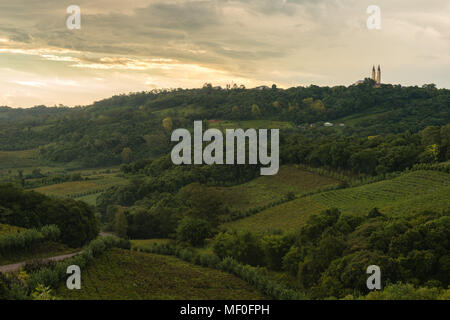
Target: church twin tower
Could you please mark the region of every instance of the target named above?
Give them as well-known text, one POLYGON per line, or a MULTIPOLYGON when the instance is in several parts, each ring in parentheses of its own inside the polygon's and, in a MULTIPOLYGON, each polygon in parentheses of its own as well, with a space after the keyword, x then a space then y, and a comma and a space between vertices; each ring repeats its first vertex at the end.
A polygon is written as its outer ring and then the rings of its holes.
POLYGON ((381 85, 381 69, 379 64, 378 67, 377 72, 376 74, 375 66, 373 66, 372 73, 372 77, 371 79, 375 81, 377 86, 381 85))

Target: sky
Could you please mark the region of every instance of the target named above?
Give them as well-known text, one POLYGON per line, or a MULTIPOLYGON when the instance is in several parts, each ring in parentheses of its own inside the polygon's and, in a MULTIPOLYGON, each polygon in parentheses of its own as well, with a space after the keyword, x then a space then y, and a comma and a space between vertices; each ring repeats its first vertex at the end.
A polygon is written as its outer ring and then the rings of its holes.
POLYGON ((315 85, 325 86, 348 85, 371 75, 372 65, 382 65, 382 83, 420 86, 427 83, 434 83, 439 87, 450 88, 450 0, 234 0, 44 0, 1 0, 0 5, 0 106, 21 107, 64 105, 70 106, 83 105, 118 94, 164 88, 199 88, 206 82, 222 86, 234 83, 248 87, 277 84, 281 88, 315 85), (81 11, 80 29, 69 29, 67 7, 77 5, 81 11), (372 15, 366 10, 371 4, 380 7, 380 29, 369 29, 366 22, 372 15))

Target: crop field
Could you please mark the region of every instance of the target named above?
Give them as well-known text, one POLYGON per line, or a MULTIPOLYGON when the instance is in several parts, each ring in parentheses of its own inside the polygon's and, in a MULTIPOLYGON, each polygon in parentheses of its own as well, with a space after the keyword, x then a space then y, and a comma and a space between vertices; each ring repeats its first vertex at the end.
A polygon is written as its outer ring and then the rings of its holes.
POLYGON ((122 300, 137 299, 150 299, 154 300, 163 299, 188 299, 197 300, 220 299, 228 300, 241 299, 265 299, 262 295, 244 281, 225 272, 193 265, 173 257, 145 253, 113 248, 104 253, 84 270, 82 276, 82 288, 78 290, 68 290, 63 282, 55 293, 59 298, 72 300, 107 299, 118 299, 122 300))
POLYGON ((251 128, 256 129, 286 129, 293 128, 292 123, 284 121, 260 120, 233 121, 226 120, 222 121, 213 122, 209 123, 209 128, 215 128, 223 130, 226 129, 236 129, 240 128, 245 129, 251 128))
POLYGON ((297 195, 326 187, 339 184, 338 180, 299 169, 292 165, 281 167, 277 175, 269 176, 261 176, 247 183, 231 187, 222 187, 218 188, 223 196, 223 201, 229 205, 231 210, 243 210, 261 207, 269 203, 282 199, 289 191, 297 195))
POLYGON ((270 208, 252 216, 222 225, 228 229, 262 231, 270 229, 294 230, 301 226, 307 219, 309 215, 318 213, 324 209, 336 207, 345 213, 366 214, 375 206, 384 214, 390 215, 411 214, 427 210, 435 210, 439 211, 450 208, 450 174, 436 171, 416 171, 406 173, 395 179, 382 181, 353 188, 343 189, 324 192, 301 198, 270 208))
POLYGON ((141 240, 130 240, 132 249, 133 248, 146 249, 151 249, 154 244, 166 244, 171 242, 174 240, 168 239, 143 239, 141 240))
POLYGON ((194 105, 190 105, 184 106, 186 105, 182 105, 180 106, 152 111, 152 113, 153 113, 160 116, 173 116, 174 114, 178 116, 186 116, 191 114, 204 112, 204 108, 194 105))
POLYGON ((40 158, 38 149, 28 149, 30 150, 14 151, 0 151, 0 180, 10 177, 17 177, 18 171, 22 170, 24 176, 31 174, 34 169, 40 169, 42 174, 64 174, 79 173, 84 176, 95 174, 106 171, 110 173, 117 172, 119 167, 112 167, 97 169, 80 169, 78 164, 74 163, 54 163, 43 160, 40 158))
POLYGON ((346 117, 335 120, 336 123, 345 123, 346 126, 356 126, 360 125, 365 122, 373 120, 390 112, 382 109, 377 109, 375 108, 371 110, 367 110, 361 113, 356 113, 346 117))
POLYGON ((450 207, 450 197, 436 197, 436 202, 423 201, 428 197, 433 198, 433 195, 439 195, 443 192, 447 191, 448 196, 450 193, 450 174, 436 171, 417 171, 406 173, 395 179, 383 181, 358 187, 340 190, 336 190, 322 193, 311 196, 311 199, 329 207, 336 207, 346 212, 358 213, 364 214, 373 208, 376 207, 388 214, 400 213, 404 210, 399 210, 401 206, 407 211, 412 212, 416 210, 435 209, 444 209, 450 207), (413 203, 421 205, 418 207, 412 206, 413 203))
POLYGON ((25 231, 27 229, 19 227, 5 224, 0 224, 0 237, 3 236, 13 233, 25 231))
MULTIPOLYGON (((115 185, 125 184, 127 180, 123 178, 115 176, 115 174, 105 174, 100 176, 94 177, 90 180, 76 181, 67 182, 46 186, 40 187, 32 190, 45 194, 57 196, 62 197, 71 197, 78 198, 90 196, 97 193, 101 193, 108 188, 115 185)), ((94 197, 91 197, 90 201, 95 201, 94 197)))
POLYGON ((5 177, 10 173, 14 171, 15 173, 19 169, 30 168, 38 166, 40 164, 39 157, 39 153, 38 149, 30 149, 32 150, 14 151, 0 151, 0 178, 5 177))

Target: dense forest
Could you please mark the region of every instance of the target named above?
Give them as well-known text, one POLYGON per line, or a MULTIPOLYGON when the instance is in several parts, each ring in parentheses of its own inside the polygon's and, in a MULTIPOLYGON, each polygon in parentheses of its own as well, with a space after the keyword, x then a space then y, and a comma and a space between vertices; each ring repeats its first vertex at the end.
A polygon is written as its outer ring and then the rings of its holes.
POLYGON ((0 145, 2 150, 20 150, 40 147, 40 155, 47 160, 63 162, 78 161, 85 167, 96 167, 126 163, 139 159, 160 156, 168 152, 170 133, 173 128, 191 128, 194 120, 240 121, 261 119, 293 122, 292 130, 313 137, 329 134, 330 130, 322 126, 324 121, 343 122, 345 126, 337 132, 346 138, 353 135, 370 136, 393 134, 409 131, 415 133, 429 126, 443 126, 449 122, 450 90, 438 89, 433 85, 426 85, 420 88, 384 85, 380 88, 374 88, 373 83, 369 78, 364 83, 353 86, 321 87, 315 86, 290 88, 285 90, 275 88, 264 90, 238 88, 229 90, 212 88, 209 84, 201 89, 183 89, 143 92, 117 96, 96 102, 89 106, 72 108, 60 107, 46 108, 42 106, 26 109, 0 108, 0 145), (360 120, 349 126, 355 116, 360 120))

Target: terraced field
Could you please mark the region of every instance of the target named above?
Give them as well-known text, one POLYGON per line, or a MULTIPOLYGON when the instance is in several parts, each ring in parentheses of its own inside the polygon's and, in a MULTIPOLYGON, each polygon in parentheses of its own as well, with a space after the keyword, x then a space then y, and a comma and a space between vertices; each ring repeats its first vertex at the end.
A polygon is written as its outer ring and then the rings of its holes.
POLYGON ((223 201, 229 205, 231 210, 243 210, 261 207, 271 202, 277 201, 283 198, 288 192, 292 192, 296 195, 326 187, 339 184, 338 180, 299 169, 292 165, 281 167, 278 174, 273 176, 263 176, 255 179, 247 183, 231 187, 218 188, 223 197, 223 201))
POLYGON ((161 299, 182 299, 199 300, 218 299, 231 300, 238 299, 249 300, 266 298, 241 279, 224 272, 213 269, 206 268, 187 263, 174 257, 151 254, 114 248, 99 257, 82 272, 82 290, 68 290, 64 282, 55 292, 56 296, 66 299, 76 300, 105 299, 118 299, 122 300, 135 299, 150 299, 154 300, 161 299))
POLYGON ((395 179, 380 182, 366 185, 360 187, 326 192, 314 195, 310 198, 314 201, 330 207, 336 207, 346 212, 359 213, 366 213, 375 206, 390 214, 436 208, 444 209, 450 207, 450 197, 440 196, 442 192, 450 196, 450 175, 442 172, 434 171, 414 171, 416 172, 407 173, 395 179), (434 203, 424 200, 431 197, 436 198, 434 203), (411 206, 412 202, 419 206, 411 206))
POLYGON ((377 207, 383 213, 388 215, 409 214, 426 210, 442 210, 450 208, 450 174, 436 171, 417 171, 406 173, 397 178, 352 188, 328 191, 297 199, 263 211, 253 216, 222 225, 228 229, 263 231, 269 229, 294 230, 301 226, 307 219, 309 215, 317 213, 327 208, 337 207, 342 211, 357 214, 367 214, 372 208, 377 207))

